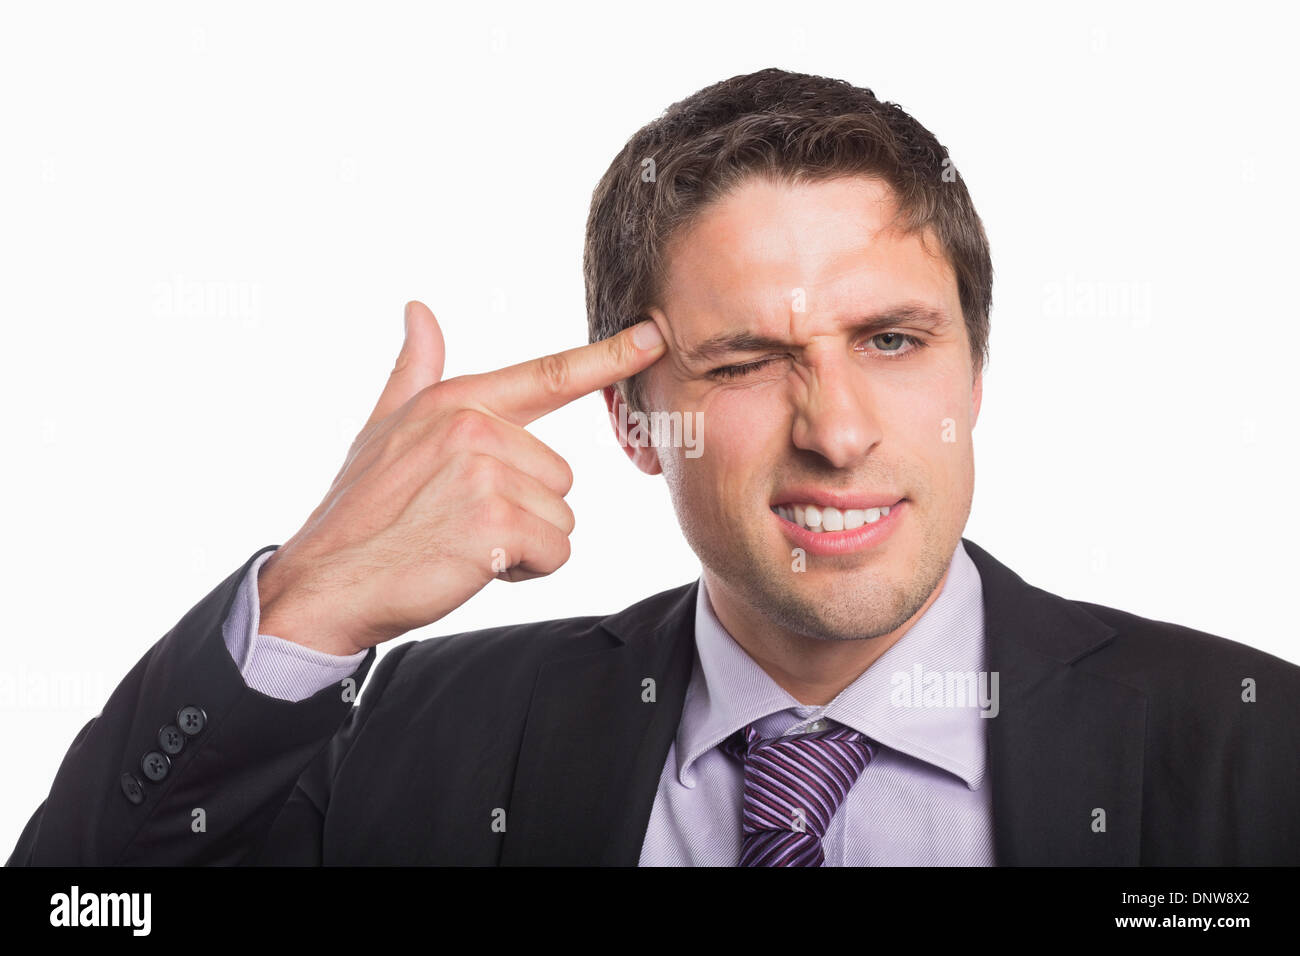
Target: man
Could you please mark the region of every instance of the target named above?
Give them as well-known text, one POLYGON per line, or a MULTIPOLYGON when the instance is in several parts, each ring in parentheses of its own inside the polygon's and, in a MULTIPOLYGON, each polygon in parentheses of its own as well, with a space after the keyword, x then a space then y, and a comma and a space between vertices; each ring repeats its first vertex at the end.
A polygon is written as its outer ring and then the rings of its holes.
POLYGON ((386 387, 323 502, 283 547, 261 549, 197 605, 138 663, 75 742, 9 862, 28 864, 362 863, 715 865, 1003 864, 1163 865, 1300 863, 1300 668, 1225 639, 1052 595, 1031 586, 962 535, 973 495, 972 432, 980 406, 993 276, 985 236, 966 189, 937 140, 903 111, 841 81, 765 69, 702 89, 635 134, 612 164, 593 196, 585 259, 591 344, 507 369, 442 381, 443 343, 435 318, 421 303, 408 304, 406 340, 386 387), (445 616, 497 576, 513 581, 551 573, 568 559, 570 468, 523 426, 599 387, 622 445, 639 469, 665 476, 683 532, 703 563, 700 579, 612 614, 498 628, 396 646, 377 666, 362 704, 352 704, 381 643, 445 616))

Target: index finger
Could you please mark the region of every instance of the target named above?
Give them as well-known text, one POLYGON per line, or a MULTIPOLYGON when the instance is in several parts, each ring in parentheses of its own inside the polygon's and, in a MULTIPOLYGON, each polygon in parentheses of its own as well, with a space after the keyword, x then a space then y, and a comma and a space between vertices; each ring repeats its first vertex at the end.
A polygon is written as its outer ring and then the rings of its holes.
POLYGON ((647 319, 606 339, 475 376, 473 389, 478 400, 489 409, 514 424, 522 426, 584 395, 627 378, 649 367, 667 351, 664 339, 654 319, 647 319))

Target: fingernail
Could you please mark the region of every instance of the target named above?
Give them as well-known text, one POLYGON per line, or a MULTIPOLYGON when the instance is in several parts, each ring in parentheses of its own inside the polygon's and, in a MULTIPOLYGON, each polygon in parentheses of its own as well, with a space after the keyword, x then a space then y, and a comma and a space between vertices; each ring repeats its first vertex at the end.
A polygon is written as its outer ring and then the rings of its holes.
POLYGON ((654 321, 647 319, 633 327, 634 331, 632 335, 633 341, 638 348, 648 350, 655 347, 663 342, 663 337, 654 321))

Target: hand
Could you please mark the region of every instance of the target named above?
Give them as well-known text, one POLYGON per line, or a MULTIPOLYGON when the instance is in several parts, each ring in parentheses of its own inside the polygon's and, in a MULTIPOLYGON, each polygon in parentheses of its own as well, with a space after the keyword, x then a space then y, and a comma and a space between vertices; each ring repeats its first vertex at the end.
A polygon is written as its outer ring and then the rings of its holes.
POLYGON ((352 654, 437 620, 459 607, 495 577, 518 581, 552 573, 569 558, 574 516, 564 498, 573 484, 572 471, 562 457, 524 429, 526 424, 592 391, 631 376, 657 361, 667 349, 653 320, 647 320, 609 339, 494 371, 441 381, 446 347, 436 319, 424 304, 413 301, 406 306, 406 338, 386 386, 324 499, 296 533, 264 563, 259 572, 260 631, 332 654, 352 654))

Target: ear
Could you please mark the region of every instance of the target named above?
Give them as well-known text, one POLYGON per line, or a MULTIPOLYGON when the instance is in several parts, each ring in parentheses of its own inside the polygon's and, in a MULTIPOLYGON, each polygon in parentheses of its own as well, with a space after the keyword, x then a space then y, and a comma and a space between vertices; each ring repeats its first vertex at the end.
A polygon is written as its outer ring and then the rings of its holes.
POLYGON ((662 470, 656 450, 651 444, 647 430, 638 423, 638 419, 630 410, 616 388, 612 386, 605 386, 602 391, 617 440, 631 461, 643 472, 648 475, 660 474, 662 470))
POLYGON ((982 377, 983 369, 981 368, 976 374, 973 385, 972 402, 971 429, 974 428, 978 417, 982 401, 982 377))

